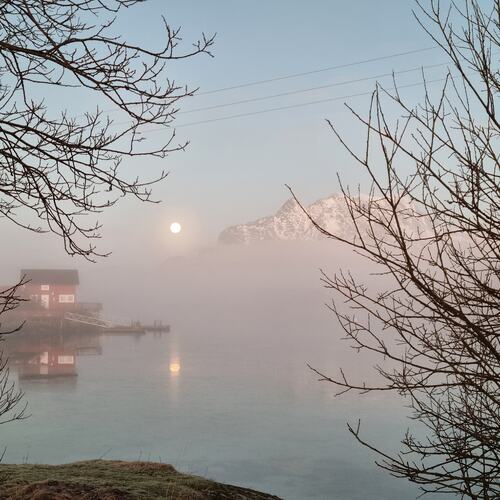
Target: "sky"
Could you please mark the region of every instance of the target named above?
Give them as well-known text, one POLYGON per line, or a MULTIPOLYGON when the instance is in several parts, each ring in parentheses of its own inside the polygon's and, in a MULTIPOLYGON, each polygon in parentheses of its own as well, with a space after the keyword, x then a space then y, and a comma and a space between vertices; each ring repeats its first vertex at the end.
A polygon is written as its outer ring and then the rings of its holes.
MULTIPOLYGON (((160 167, 170 172, 168 178, 154 189, 154 197, 163 201, 156 205, 145 205, 128 198, 99 218, 104 225, 99 250, 114 253, 107 261, 111 265, 140 261, 159 264, 166 258, 215 244, 220 231, 229 225, 246 222, 275 212, 290 196, 284 184, 289 184, 304 202, 308 203, 338 191, 337 173, 348 185, 366 184, 362 171, 341 147, 325 121, 331 119, 352 145, 363 146, 363 133, 343 104, 347 102, 362 112, 367 109, 368 96, 344 97, 371 91, 375 83, 374 76, 403 71, 397 81, 402 85, 413 85, 420 81, 419 67, 446 63, 446 58, 416 23, 412 13, 415 3, 411 0, 358 0, 354 2, 317 0, 307 2, 294 0, 258 0, 251 2, 231 0, 151 0, 126 11, 119 19, 115 28, 123 37, 145 46, 158 46, 162 35, 161 15, 172 25, 182 27, 183 47, 187 47, 202 33, 217 33, 212 57, 201 55, 186 61, 172 63, 169 73, 176 82, 199 87, 202 94, 184 101, 175 123, 179 140, 191 141, 186 151, 173 154, 164 160, 125 160, 124 167, 128 172, 148 175, 152 169, 160 167), (330 84, 328 88, 197 112, 188 112, 198 108, 263 97, 330 84), (212 90, 347 64, 352 66, 219 92, 212 90), (269 112, 271 108, 297 105, 323 99, 335 99, 328 102, 269 112), (421 52, 360 64, 352 63, 428 48, 421 52), (174 220, 183 224, 183 231, 175 237, 167 229, 174 220), (259 114, 225 119, 230 116, 255 112, 259 114), (362 82, 341 84, 356 79, 366 79, 362 82)), ((75 262, 63 255, 61 240, 51 235, 33 236, 15 228, 7 221, 0 221, 1 234, 12 242, 4 252, 4 267, 19 267, 24 256, 33 260, 32 265, 47 265, 56 257, 65 268, 75 262), (39 249, 36 260, 32 256, 33 247, 39 249)), ((59 103, 76 114, 97 105, 92 99, 77 102, 68 95, 59 103)), ((422 98, 422 86, 414 86, 403 91, 408 100, 416 103, 422 98)), ((429 78, 440 78, 446 69, 442 66, 425 70, 429 78)), ((377 79, 388 87, 392 86, 389 76, 377 79)), ((159 139, 164 132, 152 131, 150 135, 159 139)))

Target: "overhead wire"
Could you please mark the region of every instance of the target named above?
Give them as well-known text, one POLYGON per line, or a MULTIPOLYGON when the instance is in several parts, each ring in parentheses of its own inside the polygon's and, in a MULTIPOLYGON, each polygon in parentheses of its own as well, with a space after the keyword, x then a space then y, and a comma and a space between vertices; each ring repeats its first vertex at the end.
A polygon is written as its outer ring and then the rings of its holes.
POLYGON ((199 96, 223 92, 253 86, 305 76, 340 69, 346 68, 369 63, 376 62, 393 58, 400 57, 437 49, 438 45, 433 46, 381 56, 371 58, 322 68, 308 71, 290 74, 286 75, 239 84, 201 92, 196 93, 195 95, 199 96))
MULTIPOLYGON (((317 104, 330 102, 372 95, 373 91, 365 92, 348 95, 322 99, 289 105, 271 108, 249 112, 236 114, 218 118, 208 119, 176 125, 174 129, 203 124, 229 120, 250 116, 296 108, 309 106, 317 104)), ((430 80, 389 88, 388 91, 415 87, 445 81, 446 77, 430 80)), ((154 131, 165 130, 165 127, 161 127, 145 131, 142 133, 156 132, 154 131)))
MULTIPOLYGON (((399 75, 448 65, 450 63, 437 63, 439 64, 427 65, 365 77, 284 92, 244 99, 187 110, 180 110, 176 114, 187 114, 218 109, 293 95, 372 80, 376 80, 380 78, 399 75)), ((438 47, 433 46, 414 50, 396 53, 329 67, 250 82, 240 84, 193 94, 196 96, 212 94, 237 89, 313 74, 394 58, 432 50, 438 47)), ((241 113, 220 117, 179 124, 172 127, 176 129, 190 126, 229 120, 256 115, 335 101, 371 95, 372 91, 327 98, 253 111, 241 113)), ((398 86, 398 89, 415 87, 424 84, 421 82, 398 86)), ((165 126, 142 131, 141 135, 166 129, 165 126)), ((429 80, 425 83, 433 83, 443 81, 444 77, 436 80, 429 80)), ((130 121, 114 123, 114 125, 123 125, 130 121)))
MULTIPOLYGON (((393 76, 440 67, 447 66, 449 62, 423 66, 376 75, 329 84, 286 92, 262 96, 225 103, 189 110, 183 110, 176 112, 176 115, 187 114, 224 108, 242 104, 257 102, 285 96, 296 95, 302 93, 356 83, 373 80, 376 80, 380 78, 393 76)), ((128 121, 119 122, 112 124, 115 126, 128 124, 133 122, 126 120, 128 121)), ((337 99, 348 98, 352 96, 342 96, 337 99)), ((358 96, 356 93, 353 97, 358 96)), ((157 129, 149 129, 152 130, 159 130, 157 129)), ((364 93, 358 95, 365 95, 364 93)))
MULTIPOLYGON (((279 81, 296 78, 304 76, 346 68, 390 59, 424 52, 437 49, 438 45, 428 47, 384 55, 362 60, 317 69, 303 72, 289 74, 276 77, 238 84, 230 86, 199 92, 195 92, 191 97, 196 97, 206 95, 225 92, 231 90, 244 88, 279 81)), ((120 109, 115 109, 101 110, 102 113, 113 113, 123 111, 120 109)))
POLYGON ((367 81, 371 80, 414 72, 434 68, 445 66, 449 64, 448 62, 423 66, 419 66, 404 70, 396 71, 360 78, 327 84, 301 89, 262 96, 240 100, 198 108, 178 111, 176 114, 187 114, 197 112, 213 110, 236 105, 256 102, 275 98, 293 95, 345 85, 367 81))

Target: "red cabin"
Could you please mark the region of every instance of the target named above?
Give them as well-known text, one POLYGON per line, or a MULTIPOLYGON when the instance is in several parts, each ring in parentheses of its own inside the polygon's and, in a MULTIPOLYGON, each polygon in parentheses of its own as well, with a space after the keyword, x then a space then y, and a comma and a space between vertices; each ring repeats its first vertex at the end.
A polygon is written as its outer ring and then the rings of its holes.
POLYGON ((20 273, 21 278, 25 280, 29 280, 23 287, 23 296, 47 310, 51 312, 74 310, 77 303, 77 287, 79 284, 79 278, 78 271, 73 269, 23 269, 20 273))

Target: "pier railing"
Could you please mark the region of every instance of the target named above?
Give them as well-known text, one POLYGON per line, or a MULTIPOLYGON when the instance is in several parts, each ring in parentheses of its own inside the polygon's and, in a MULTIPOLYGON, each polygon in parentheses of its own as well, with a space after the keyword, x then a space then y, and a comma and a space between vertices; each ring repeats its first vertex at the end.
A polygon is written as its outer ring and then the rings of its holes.
POLYGON ((66 320, 72 321, 74 322, 86 324, 103 328, 111 328, 115 325, 111 321, 99 318, 92 316, 79 314, 77 313, 67 312, 64 316, 66 320))
POLYGON ((67 312, 64 316, 66 320, 79 323, 95 326, 115 332, 144 333, 148 331, 153 332, 166 332, 170 331, 170 326, 162 323, 162 321, 156 320, 151 325, 144 325, 137 321, 126 321, 122 318, 117 320, 113 319, 105 319, 98 317, 71 312, 67 312))

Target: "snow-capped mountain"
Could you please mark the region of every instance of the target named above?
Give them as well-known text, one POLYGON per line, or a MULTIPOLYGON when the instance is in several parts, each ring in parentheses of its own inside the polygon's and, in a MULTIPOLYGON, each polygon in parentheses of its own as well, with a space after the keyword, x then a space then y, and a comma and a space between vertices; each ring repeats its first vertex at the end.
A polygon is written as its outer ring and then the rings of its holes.
MULTIPOLYGON (((258 241, 287 240, 318 240, 326 237, 313 225, 304 211, 292 197, 283 204, 279 210, 273 215, 259 219, 253 222, 231 226, 222 231, 219 237, 219 242, 229 244, 247 244, 258 241)), ((343 194, 334 194, 334 195, 321 199, 304 208, 316 223, 325 230, 348 240, 352 240, 356 234, 343 194)), ((428 232, 431 226, 424 217, 419 217, 409 204, 400 203, 401 217, 400 222, 405 232, 414 236, 428 232)), ((364 221, 358 220, 361 231, 368 224, 364 221)), ((368 196, 361 196, 361 201, 368 201, 368 196)), ((379 210, 385 204, 381 202, 379 206, 379 210)))
MULTIPOLYGON (((315 240, 325 238, 313 225, 297 202, 292 198, 283 204, 279 210, 273 215, 259 219, 253 222, 231 226, 222 231, 219 237, 219 243, 235 243, 245 244, 257 241, 270 240, 315 240)), ((340 194, 336 194, 329 197, 321 199, 304 208, 307 212, 322 228, 340 235, 352 234, 352 222, 346 208, 344 197, 340 194)))

